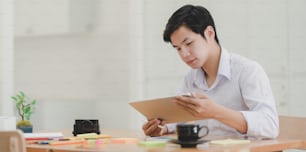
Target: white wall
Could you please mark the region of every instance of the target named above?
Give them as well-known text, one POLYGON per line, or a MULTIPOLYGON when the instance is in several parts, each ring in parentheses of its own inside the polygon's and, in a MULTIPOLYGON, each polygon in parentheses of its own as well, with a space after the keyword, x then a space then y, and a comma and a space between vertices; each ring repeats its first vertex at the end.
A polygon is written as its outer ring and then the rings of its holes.
POLYGON ((14 114, 13 107, 14 107, 13 103, 8 100, 11 100, 10 96, 11 96, 13 92, 14 80, 13 81, 14 73, 14 57, 13 42, 14 36, 13 38, 14 24, 13 20, 14 12, 14 4, 12 1, 8 0, 0 0, 0 116, 13 116, 14 114))
POLYGON ((168 17, 179 7, 185 4, 191 3, 205 6, 209 9, 214 17, 217 28, 217 32, 222 46, 232 51, 256 60, 264 67, 270 78, 273 90, 277 103, 279 113, 293 115, 306 116, 303 107, 306 106, 303 96, 305 88, 306 75, 305 60, 304 60, 306 48, 305 40, 306 29, 305 31, 306 19, 306 0, 300 0, 293 1, 285 0, 255 0, 241 0, 227 1, 223 0, 195 1, 186 0, 180 1, 152 1, 146 0, 144 6, 146 11, 144 16, 148 16, 145 20, 145 55, 147 67, 145 73, 146 84, 145 85, 146 89, 145 95, 152 97, 171 94, 178 86, 177 82, 182 79, 185 72, 185 67, 180 63, 175 51, 167 46, 162 44, 162 31, 168 17), (163 9, 155 10, 161 5, 170 6, 163 9), (167 86, 161 88, 160 86, 167 86))
MULTIPOLYGON (((142 57, 138 52, 143 50, 141 41, 139 41, 142 32, 138 31, 142 24, 132 25, 136 22, 140 22, 141 18, 141 5, 137 6, 138 1, 105 1, 96 1, 95 7, 98 7, 95 23, 87 32, 82 31, 64 32, 57 31, 51 35, 42 31, 36 32, 35 28, 31 28, 32 33, 20 35, 16 37, 16 58, 19 62, 16 63, 16 75, 21 77, 16 78, 16 90, 24 90, 29 95, 38 99, 40 103, 37 106, 37 110, 33 118, 36 124, 39 124, 36 129, 52 129, 71 128, 73 124, 71 120, 73 120, 81 117, 86 118, 99 118, 102 128, 140 128, 140 122, 129 121, 138 115, 127 103, 132 100, 142 99, 142 80, 141 76, 142 72, 141 67, 142 57), (63 113, 60 120, 57 113, 63 113), (47 123, 47 120, 52 120, 52 123, 47 123), (128 15, 133 16, 129 21, 128 15), (67 108, 68 103, 73 105, 67 108), (76 112, 73 108, 81 110, 76 112), (114 18, 110 16, 118 16, 118 18, 114 18), (113 8, 114 4, 118 7, 113 8), (136 15, 140 16, 135 19, 136 15), (138 39, 138 41, 131 40, 138 39)), ((31 5, 27 3, 23 7, 31 5)), ((15 18, 21 18, 23 14, 15 18)), ((72 5, 76 5, 74 0, 72 5)), ((40 17, 30 17, 32 18, 41 18, 40 17)), ((57 1, 59 6, 61 2, 57 1)), ((43 5, 41 4, 32 3, 38 5, 43 5)), ((72 16, 76 14, 69 14, 72 16)))
MULTIPOLYGON (((306 116, 302 107, 306 106, 303 95, 306 88, 306 63, 304 59, 306 48, 306 0, 290 0, 235 0, 231 1, 221 0, 169 0, 165 1, 161 0, 97 0, 89 3, 86 9, 91 8, 91 15, 81 17, 82 22, 77 28, 73 28, 73 24, 67 23, 71 28, 79 30, 57 30, 50 34, 50 30, 37 32, 35 26, 28 28, 21 29, 17 27, 16 31, 22 30, 16 34, 15 43, 15 91, 22 90, 32 97, 38 99, 37 110, 33 118, 37 130, 71 128, 74 119, 81 118, 99 118, 102 128, 125 128, 140 129, 141 125, 138 115, 127 103, 134 100, 174 95, 188 67, 181 62, 176 52, 170 45, 163 42, 162 33, 168 17, 177 9, 183 5, 189 3, 202 5, 208 8, 215 18, 218 35, 223 46, 230 50, 254 59, 263 65, 270 78, 280 114, 306 116)), ((16 1, 17 5, 24 9, 30 9, 34 5, 43 5, 34 0, 29 0, 27 4, 19 5, 20 1, 16 1)), ((64 3, 68 6, 86 5, 81 1, 77 2, 67 1, 52 1, 53 5, 64 3)), ((16 23, 20 23, 24 16, 16 11, 16 23)), ((59 14, 60 22, 66 16, 73 16, 73 13, 65 14, 63 8, 63 14, 59 14)), ((41 18, 36 16, 31 14, 32 19, 41 18)), ((50 23, 57 21, 55 16, 50 23)), ((44 24, 49 23, 44 18, 44 24)))

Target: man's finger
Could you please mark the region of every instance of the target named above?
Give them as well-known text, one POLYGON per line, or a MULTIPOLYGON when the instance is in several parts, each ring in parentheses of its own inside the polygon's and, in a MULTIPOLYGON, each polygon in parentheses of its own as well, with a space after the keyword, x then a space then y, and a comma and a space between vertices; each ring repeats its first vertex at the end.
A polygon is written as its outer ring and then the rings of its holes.
POLYGON ((183 101, 179 100, 175 103, 178 105, 183 107, 187 107, 187 103, 183 101))
POLYGON ((178 96, 177 98, 179 103, 180 102, 186 105, 187 107, 187 104, 191 104, 195 106, 197 106, 199 103, 195 100, 199 100, 197 98, 191 97, 178 96))
POLYGON ((144 129, 142 130, 145 130, 149 128, 151 126, 152 122, 149 121, 145 123, 142 128, 144 129))
POLYGON ((195 92, 191 93, 192 95, 192 97, 197 98, 203 99, 207 99, 208 97, 205 93, 201 92, 195 92))
POLYGON ((157 126, 156 124, 152 124, 154 125, 150 125, 145 131, 145 132, 147 135, 151 135, 154 134, 155 130, 156 132, 157 126))

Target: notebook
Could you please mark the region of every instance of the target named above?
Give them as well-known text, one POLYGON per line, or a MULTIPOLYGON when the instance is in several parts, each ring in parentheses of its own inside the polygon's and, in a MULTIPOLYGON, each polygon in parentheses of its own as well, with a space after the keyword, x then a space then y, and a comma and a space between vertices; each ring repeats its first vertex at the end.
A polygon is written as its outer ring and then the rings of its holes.
POLYGON ((167 123, 185 122, 190 121, 198 120, 201 118, 197 118, 191 115, 190 113, 174 103, 173 101, 176 100, 175 97, 167 97, 163 98, 160 98, 147 100, 130 102, 129 104, 148 119, 149 120, 154 118, 158 118, 163 120, 167 123))

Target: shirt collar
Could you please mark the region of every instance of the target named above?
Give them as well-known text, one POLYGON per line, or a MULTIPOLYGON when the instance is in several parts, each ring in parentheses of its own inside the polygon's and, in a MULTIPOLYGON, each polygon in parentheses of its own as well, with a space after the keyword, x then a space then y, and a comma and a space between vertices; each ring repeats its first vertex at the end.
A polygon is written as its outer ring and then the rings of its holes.
POLYGON ((227 79, 231 80, 231 71, 230 56, 229 52, 226 49, 222 48, 221 49, 221 53, 219 65, 217 76, 218 74, 218 76, 221 75, 225 76, 227 79))
MULTIPOLYGON (((222 76, 226 77, 227 79, 231 80, 231 70, 230 59, 230 55, 228 51, 226 49, 222 48, 221 49, 221 53, 220 57, 219 66, 218 70, 217 77, 222 76)), ((204 87, 205 89, 209 89, 203 84, 205 80, 205 76, 204 71, 200 68, 198 69, 196 69, 194 77, 194 82, 197 86, 202 87, 204 87)))

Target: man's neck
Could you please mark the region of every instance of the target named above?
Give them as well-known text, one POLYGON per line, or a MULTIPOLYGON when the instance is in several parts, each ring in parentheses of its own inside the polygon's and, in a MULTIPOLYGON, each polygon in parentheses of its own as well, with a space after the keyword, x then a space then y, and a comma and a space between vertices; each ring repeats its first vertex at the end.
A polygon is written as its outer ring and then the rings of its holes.
POLYGON ((208 59, 204 65, 203 65, 202 69, 204 70, 206 77, 206 79, 213 79, 213 82, 216 78, 217 74, 220 60, 221 52, 221 47, 217 44, 213 46, 210 52, 208 59))

